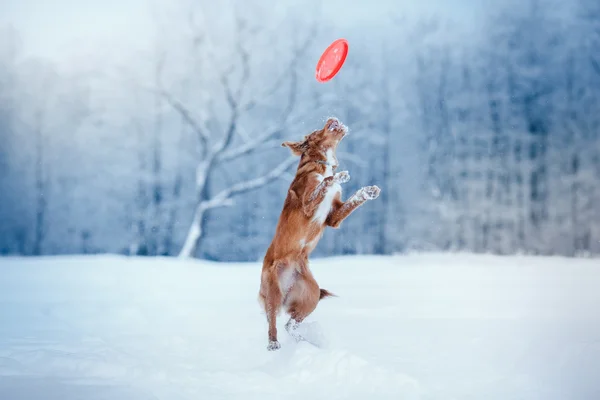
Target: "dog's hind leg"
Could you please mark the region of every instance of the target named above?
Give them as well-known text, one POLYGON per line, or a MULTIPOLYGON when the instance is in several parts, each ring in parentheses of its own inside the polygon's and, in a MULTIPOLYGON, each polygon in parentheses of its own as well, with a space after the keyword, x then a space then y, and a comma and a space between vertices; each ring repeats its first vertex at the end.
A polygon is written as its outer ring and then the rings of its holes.
POLYGON ((282 294, 279 285, 277 274, 277 269, 265 272, 263 276, 261 291, 261 297, 265 298, 263 300, 268 323, 268 338, 269 342, 267 349, 271 351, 276 350, 280 348, 280 344, 277 339, 276 318, 280 310, 282 302, 282 294))
POLYGON ((288 333, 296 342, 303 340, 303 337, 297 331, 299 324, 300 323, 291 317, 290 318, 286 324, 285 323, 285 328, 288 333))
POLYGON ((317 305, 320 299, 320 290, 318 285, 313 276, 309 272, 303 274, 296 282, 294 286, 288 295, 286 303, 287 307, 287 311, 290 316, 290 320, 285 325, 286 330, 297 342, 304 339, 297 330, 301 322, 313 312, 317 305))

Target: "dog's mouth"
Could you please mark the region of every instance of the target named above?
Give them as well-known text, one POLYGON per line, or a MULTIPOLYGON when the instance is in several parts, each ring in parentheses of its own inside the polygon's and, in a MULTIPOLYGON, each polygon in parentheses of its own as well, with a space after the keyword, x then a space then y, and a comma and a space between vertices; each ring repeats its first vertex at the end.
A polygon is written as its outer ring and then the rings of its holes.
POLYGON ((348 128, 335 118, 331 118, 328 122, 327 130, 335 133, 341 134, 341 138, 342 138, 347 134, 348 130, 348 128))
POLYGON ((331 119, 329 122, 328 130, 331 131, 335 131, 333 130, 339 129, 340 126, 340 122, 336 119, 331 119))

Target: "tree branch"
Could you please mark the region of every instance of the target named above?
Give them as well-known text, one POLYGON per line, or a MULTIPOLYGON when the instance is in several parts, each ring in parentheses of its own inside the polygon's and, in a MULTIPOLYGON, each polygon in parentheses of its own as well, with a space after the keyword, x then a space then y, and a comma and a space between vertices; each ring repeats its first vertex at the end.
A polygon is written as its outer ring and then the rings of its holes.
POLYGON ((194 130, 198 137, 202 145, 204 153, 208 150, 208 133, 207 135, 208 128, 205 123, 200 124, 196 120, 191 114, 187 108, 178 100, 171 96, 167 91, 160 89, 159 91, 162 96, 169 105, 176 111, 177 111, 187 124, 194 130))
POLYGON ((231 197, 247 192, 266 185, 272 181, 278 178, 285 173, 289 167, 298 161, 298 158, 292 156, 283 161, 268 173, 260 177, 237 183, 230 187, 223 190, 209 200, 205 202, 205 209, 225 206, 233 204, 232 203, 231 197))
POLYGON ((279 142, 275 140, 267 140, 271 137, 282 131, 282 128, 276 128, 254 141, 247 143, 229 151, 221 153, 220 158, 219 156, 218 161, 224 162, 229 161, 244 155, 250 154, 259 149, 263 150, 268 149, 275 148, 279 147, 279 142))
POLYGON ((298 62, 308 49, 316 36, 317 30, 317 24, 314 22, 310 30, 302 44, 296 48, 290 61, 282 71, 280 75, 273 81, 273 85, 263 93, 263 94, 252 99, 249 102, 242 106, 243 111, 249 111, 260 103, 258 99, 262 99, 263 100, 268 98, 276 92, 281 86, 283 82, 295 68, 298 62))
POLYGON ((295 68, 292 68, 291 75, 290 90, 286 106, 283 110, 276 128, 271 129, 252 142, 248 142, 229 152, 219 152, 219 161, 227 161, 239 156, 248 154, 256 150, 256 149, 264 147, 265 142, 283 132, 284 126, 288 123, 288 119, 294 109, 297 99, 297 78, 295 68))
POLYGON ((249 80, 250 76, 250 65, 249 61, 250 57, 249 53, 243 44, 242 38, 245 37, 244 30, 244 22, 241 18, 237 12, 236 15, 236 34, 238 38, 236 46, 241 59, 242 71, 242 75, 240 81, 239 87, 235 94, 238 99, 240 99, 243 97, 245 88, 249 80))
POLYGON ((222 142, 216 147, 214 152, 217 156, 229 148, 233 142, 234 137, 237 129, 237 123, 239 116, 238 105, 239 107, 239 99, 236 99, 228 80, 227 75, 231 72, 225 71, 221 76, 221 80, 224 89, 227 102, 231 110, 231 114, 227 130, 222 142))
POLYGON ((227 76, 231 74, 231 68, 226 69, 221 75, 220 80, 223 86, 227 102, 230 108, 234 111, 238 108, 238 102, 236 99, 235 95, 232 90, 227 76))
MULTIPOLYGON (((270 140, 285 131, 285 127, 282 125, 293 125, 301 120, 298 118, 293 118, 292 120, 288 120, 290 114, 293 109, 293 104, 288 104, 284 112, 280 122, 276 124, 254 140, 241 145, 228 151, 220 153, 217 159, 220 161, 229 161, 240 156, 249 154, 255 151, 255 150, 264 149, 280 146, 274 146, 275 140, 270 140)), ((295 94, 287 99, 296 101, 296 97, 295 94)))

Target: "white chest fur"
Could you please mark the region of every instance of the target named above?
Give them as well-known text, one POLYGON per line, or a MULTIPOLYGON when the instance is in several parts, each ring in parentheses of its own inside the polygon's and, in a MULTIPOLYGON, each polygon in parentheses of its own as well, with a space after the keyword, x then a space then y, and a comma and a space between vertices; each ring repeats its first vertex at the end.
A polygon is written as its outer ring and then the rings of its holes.
MULTIPOLYGON (((319 205, 313 217, 313 221, 320 223, 324 223, 331 210, 332 203, 336 195, 341 192, 341 187, 337 182, 328 188, 323 200, 319 205)), ((319 182, 328 177, 333 176, 333 165, 337 162, 333 154, 333 149, 328 149, 326 153, 326 170, 324 174, 318 176, 319 182)))
POLYGON ((328 149, 326 153, 326 170, 323 176, 323 178, 330 177, 328 176, 333 176, 333 166, 336 162, 336 161, 333 155, 333 151, 332 149, 328 149))
POLYGON ((341 192, 341 186, 337 183, 333 183, 327 190, 322 202, 319 205, 313 217, 313 221, 324 223, 331 210, 332 203, 337 193, 341 192))
POLYGON ((304 250, 308 253, 312 252, 318 243, 322 235, 322 234, 323 233, 319 234, 311 240, 307 242, 304 238, 299 240, 299 244, 302 250, 304 250))

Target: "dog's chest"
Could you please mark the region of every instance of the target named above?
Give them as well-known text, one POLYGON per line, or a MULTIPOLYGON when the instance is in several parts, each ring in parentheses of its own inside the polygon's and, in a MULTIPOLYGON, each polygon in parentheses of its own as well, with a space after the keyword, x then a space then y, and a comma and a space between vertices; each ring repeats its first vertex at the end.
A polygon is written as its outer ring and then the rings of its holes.
POLYGON ((327 190, 322 202, 319 205, 313 217, 313 221, 320 223, 324 223, 331 210, 333 202, 336 196, 341 190, 341 186, 337 183, 333 183, 327 190))
POLYGON ((333 176, 333 168, 334 164, 338 164, 333 154, 333 150, 329 149, 328 149, 326 153, 326 169, 324 174, 321 179, 327 178, 325 177, 333 176))

